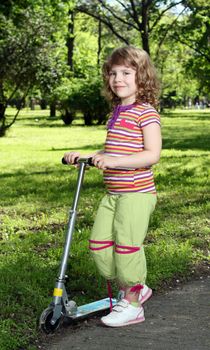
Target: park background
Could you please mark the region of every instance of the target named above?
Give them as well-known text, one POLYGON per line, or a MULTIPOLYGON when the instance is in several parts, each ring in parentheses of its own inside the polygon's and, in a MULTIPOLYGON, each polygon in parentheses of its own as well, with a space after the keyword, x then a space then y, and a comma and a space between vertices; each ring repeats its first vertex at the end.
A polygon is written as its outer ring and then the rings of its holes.
MULTIPOLYGON (((157 208, 151 220, 150 231, 145 244, 148 263, 148 284, 155 290, 172 287, 173 285, 193 276, 200 277, 208 271, 209 225, 209 203, 210 125, 209 92, 210 72, 209 63, 210 51, 209 47, 210 33, 209 6, 204 0, 168 1, 92 1, 26 0, 16 1, 8 0, 0 3, 0 155, 1 162, 0 173, 1 180, 0 203, 0 247, 1 251, 0 270, 0 291, 1 309, 0 332, 0 348, 4 350, 39 349, 41 342, 36 321, 50 302, 61 256, 66 225, 76 183, 77 170, 60 164, 63 153, 68 150, 80 150, 83 154, 102 148, 106 132, 106 123, 109 106, 101 94, 101 66, 105 57, 116 47, 129 44, 144 48, 149 53, 157 68, 161 83, 160 110, 162 122, 163 150, 160 163, 154 167, 159 200, 157 208)), ((88 252, 88 238, 98 204, 105 192, 101 172, 95 168, 86 172, 68 270, 70 278, 69 287, 73 297, 79 304, 106 296, 105 284, 98 274, 88 252)))

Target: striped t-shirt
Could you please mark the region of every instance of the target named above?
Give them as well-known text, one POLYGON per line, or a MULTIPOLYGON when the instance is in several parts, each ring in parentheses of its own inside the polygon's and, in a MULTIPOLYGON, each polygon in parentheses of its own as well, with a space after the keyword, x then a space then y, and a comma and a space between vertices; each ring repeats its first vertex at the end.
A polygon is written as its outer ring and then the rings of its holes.
MULTIPOLYGON (((160 117, 156 110, 151 106, 147 104, 134 104, 136 105, 128 106, 127 110, 119 111, 119 114, 113 123, 108 122, 108 129, 105 144, 105 154, 112 156, 124 156, 132 154, 136 152, 140 152, 144 150, 144 143, 143 128, 152 123, 158 123, 160 126, 160 117)), ((134 192, 156 193, 153 174, 151 167, 144 167, 146 168, 132 169, 108 169, 104 170, 104 181, 110 194, 114 194, 134 192)))

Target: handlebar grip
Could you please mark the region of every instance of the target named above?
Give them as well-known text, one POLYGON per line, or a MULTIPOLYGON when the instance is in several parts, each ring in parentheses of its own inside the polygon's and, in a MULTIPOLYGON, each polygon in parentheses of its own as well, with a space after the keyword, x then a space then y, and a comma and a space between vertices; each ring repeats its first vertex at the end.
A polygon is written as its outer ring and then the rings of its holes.
MULTIPOLYGON (((79 157, 76 157, 74 163, 71 165, 75 165, 79 163, 78 162, 79 157)), ((62 159, 62 164, 67 165, 69 164, 67 163, 64 157, 62 159)))
POLYGON ((92 157, 88 158, 87 159, 87 163, 89 166, 93 166, 94 168, 94 165, 92 161, 92 157))
MULTIPOLYGON (((81 163, 85 163, 85 164, 90 166, 94 166, 93 162, 92 161, 92 157, 88 158, 81 158, 77 157, 76 159, 75 157, 75 162, 72 164, 75 165, 81 163)), ((68 164, 63 156, 62 160, 62 164, 66 165, 68 164)))
POLYGON ((67 165, 68 164, 63 156, 62 161, 61 159, 62 164, 67 165))

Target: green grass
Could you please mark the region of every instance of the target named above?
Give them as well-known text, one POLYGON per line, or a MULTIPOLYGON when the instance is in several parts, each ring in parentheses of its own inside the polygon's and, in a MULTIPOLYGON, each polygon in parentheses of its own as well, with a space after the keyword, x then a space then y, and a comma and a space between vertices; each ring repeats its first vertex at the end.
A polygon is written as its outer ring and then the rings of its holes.
MULTIPOLYGON (((65 127, 59 119, 50 120, 47 116, 48 112, 24 110, 16 123, 9 131, 6 137, 0 139, 1 166, 0 171, 1 190, 0 201, 0 247, 1 251, 0 270, 1 296, 0 346, 1 350, 36 349, 35 342, 37 338, 37 319, 50 302, 61 256, 68 214, 76 184, 77 172, 75 168, 63 166, 60 161, 65 151, 77 149, 85 153, 102 148, 106 131, 104 126, 83 127, 80 120, 76 120, 72 127, 65 127)), ((195 111, 176 110, 162 115, 163 149, 160 163, 154 167, 159 199, 156 210, 151 219, 150 230, 145 243, 145 248, 148 264, 148 283, 152 288, 157 289, 167 282, 187 276, 195 269, 196 265, 207 260, 209 243, 209 214, 210 114, 209 110, 195 111)), ((104 282, 97 272, 88 250, 88 238, 98 204, 105 191, 102 181, 102 173, 96 169, 91 169, 86 172, 84 184, 80 199, 78 215, 68 268, 71 283, 67 284, 67 289, 71 289, 72 297, 79 303, 84 303, 107 295, 104 282)))

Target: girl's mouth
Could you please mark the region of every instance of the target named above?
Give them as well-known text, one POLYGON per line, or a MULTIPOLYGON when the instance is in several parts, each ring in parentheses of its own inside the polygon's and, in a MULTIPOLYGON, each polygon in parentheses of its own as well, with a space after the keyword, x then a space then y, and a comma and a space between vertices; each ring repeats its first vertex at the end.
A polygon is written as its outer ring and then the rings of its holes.
POLYGON ((118 89, 125 88, 125 86, 114 86, 115 89, 118 89))

